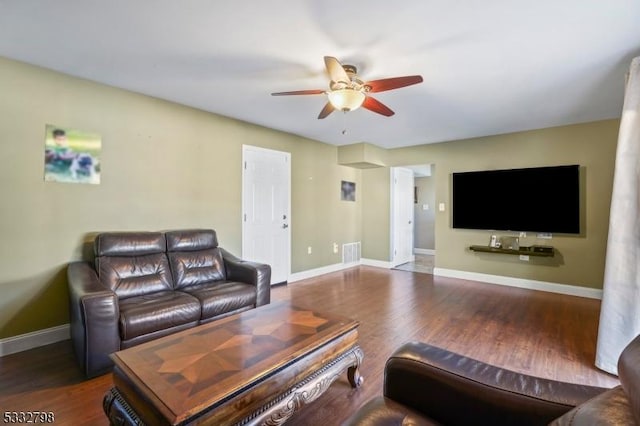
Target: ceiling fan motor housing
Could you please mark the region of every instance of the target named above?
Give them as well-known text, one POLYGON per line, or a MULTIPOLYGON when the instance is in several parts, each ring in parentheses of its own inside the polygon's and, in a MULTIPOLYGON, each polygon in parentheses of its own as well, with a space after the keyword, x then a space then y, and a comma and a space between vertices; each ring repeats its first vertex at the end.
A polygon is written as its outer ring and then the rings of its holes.
POLYGON ((343 90, 344 89, 349 89, 361 92, 367 92, 370 90, 370 86, 364 84, 364 83, 357 75, 357 68, 353 65, 346 65, 342 65, 342 66, 346 73, 350 81, 330 81, 330 87, 331 91, 343 90))

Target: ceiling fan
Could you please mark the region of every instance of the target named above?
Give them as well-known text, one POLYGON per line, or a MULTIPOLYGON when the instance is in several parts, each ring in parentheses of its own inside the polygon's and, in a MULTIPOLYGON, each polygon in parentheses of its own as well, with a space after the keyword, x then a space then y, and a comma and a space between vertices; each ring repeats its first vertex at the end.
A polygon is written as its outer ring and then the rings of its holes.
POLYGON ((320 113, 317 119, 323 119, 336 110, 347 112, 361 107, 388 117, 394 115, 394 111, 369 95, 369 93, 376 93, 395 89, 423 82, 421 75, 397 77, 375 80, 364 82, 357 76, 357 68, 352 65, 342 65, 336 58, 325 55, 324 59, 326 68, 330 78, 329 90, 315 89, 272 93, 273 96, 296 95, 308 95, 327 94, 328 101, 320 113))

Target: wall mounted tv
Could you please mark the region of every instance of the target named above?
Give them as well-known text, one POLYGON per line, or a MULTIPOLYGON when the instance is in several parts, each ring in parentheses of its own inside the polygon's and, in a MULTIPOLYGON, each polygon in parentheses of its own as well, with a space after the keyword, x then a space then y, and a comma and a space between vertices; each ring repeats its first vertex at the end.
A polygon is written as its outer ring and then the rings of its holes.
POLYGON ((526 231, 530 232, 580 234, 580 202, 579 165, 564 165, 558 166, 500 170, 494 170, 453 173, 452 207, 453 228, 510 231, 526 231))

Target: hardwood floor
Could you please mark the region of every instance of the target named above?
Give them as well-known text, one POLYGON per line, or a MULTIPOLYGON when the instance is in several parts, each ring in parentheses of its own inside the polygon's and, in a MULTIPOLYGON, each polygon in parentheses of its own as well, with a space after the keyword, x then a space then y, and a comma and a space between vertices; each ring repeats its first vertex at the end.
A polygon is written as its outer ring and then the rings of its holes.
MULTIPOLYGON (((365 379, 363 386, 354 391, 348 383, 346 376, 337 380, 323 396, 294 415, 288 425, 338 425, 368 399, 381 394, 384 363, 393 350, 406 341, 417 340, 443 347, 477 359, 525 373, 564 381, 608 387, 619 384, 616 378, 593 367, 600 302, 595 300, 439 277, 425 274, 368 267, 358 267, 274 288, 271 300, 290 300, 294 303, 350 317, 360 321, 360 344, 365 354, 361 372, 365 379)), ((52 411, 58 425, 104 425, 108 423, 102 411, 102 396, 112 386, 111 375, 106 375, 86 381, 76 367, 69 340, 0 358, 0 407, 4 411, 52 411)))

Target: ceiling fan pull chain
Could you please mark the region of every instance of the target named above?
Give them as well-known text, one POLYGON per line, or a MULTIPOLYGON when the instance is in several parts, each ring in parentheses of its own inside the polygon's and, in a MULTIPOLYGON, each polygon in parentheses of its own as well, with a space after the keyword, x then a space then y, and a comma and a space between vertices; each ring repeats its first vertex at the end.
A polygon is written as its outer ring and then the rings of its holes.
POLYGON ((343 111, 343 129, 341 133, 346 136, 347 130, 346 126, 347 127, 346 123, 347 117, 347 110, 343 111))

